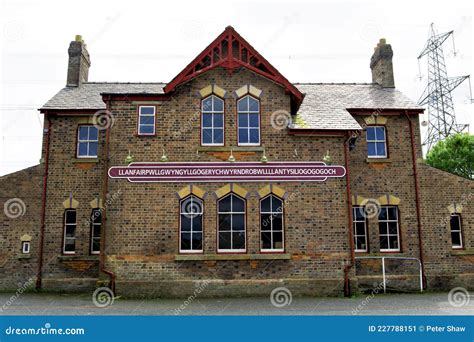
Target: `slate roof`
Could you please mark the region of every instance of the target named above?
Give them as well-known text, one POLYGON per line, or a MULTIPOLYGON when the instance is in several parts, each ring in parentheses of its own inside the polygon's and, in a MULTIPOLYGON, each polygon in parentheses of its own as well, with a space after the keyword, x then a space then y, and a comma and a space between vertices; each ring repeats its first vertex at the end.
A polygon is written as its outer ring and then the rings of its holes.
POLYGON ((87 82, 78 87, 66 87, 62 89, 41 108, 44 109, 105 109, 105 105, 100 94, 103 93, 117 93, 121 94, 125 93, 142 94, 164 94, 163 87, 166 85, 162 83, 125 83, 87 82))
MULTIPOLYGON (((292 126, 296 129, 313 129, 352 130, 361 129, 360 126, 347 110, 348 108, 355 109, 423 109, 397 90, 392 88, 383 88, 377 84, 321 83, 312 83, 310 84, 294 84, 300 91, 306 94, 292 126)), ((78 87, 66 87, 62 89, 41 108, 44 109, 105 109, 105 104, 102 100, 101 93, 135 94, 163 94, 165 83, 103 83, 87 82, 78 87)))
POLYGON ((300 91, 306 94, 297 114, 297 118, 293 124, 293 128, 346 130, 361 129, 361 127, 347 110, 348 109, 423 109, 399 91, 393 88, 384 88, 376 84, 346 83, 313 83, 311 84, 295 84, 300 91))

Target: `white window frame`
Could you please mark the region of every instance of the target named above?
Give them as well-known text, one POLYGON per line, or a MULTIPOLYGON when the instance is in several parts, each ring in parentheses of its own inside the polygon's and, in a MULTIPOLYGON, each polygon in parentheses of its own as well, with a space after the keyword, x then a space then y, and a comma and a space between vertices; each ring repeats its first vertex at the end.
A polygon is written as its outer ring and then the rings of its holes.
POLYGON ((76 252, 76 248, 75 244, 76 238, 76 233, 78 232, 75 232, 74 237, 66 237, 67 227, 70 226, 75 226, 75 230, 77 230, 77 211, 74 209, 66 209, 64 214, 63 243, 63 254, 75 254, 76 252), (76 212, 76 221, 73 223, 67 223, 67 212, 70 212, 68 211, 72 211, 76 212), (74 240, 74 251, 66 251, 66 240, 74 240))
POLYGON ((201 146, 224 146, 225 140, 225 101, 219 97, 215 95, 211 95, 206 97, 201 100, 201 146), (204 143, 204 129, 211 129, 212 135, 211 140, 214 141, 214 129, 216 128, 214 125, 214 115, 222 115, 223 119, 223 123, 222 128, 223 134, 222 143, 214 143, 216 142, 208 143, 204 143), (209 127, 204 127, 204 114, 210 114, 212 117, 212 125, 209 127), (214 109, 214 100, 216 99, 222 102, 222 111, 218 111, 214 109), (211 100, 211 110, 204 110, 204 101, 210 98, 211 100))
POLYGON ((101 238, 100 234, 99 237, 95 236, 94 235, 95 226, 99 226, 99 232, 101 232, 101 224, 102 222, 100 221, 97 223, 94 222, 93 216, 96 211, 99 211, 102 216, 102 212, 100 208, 93 208, 91 214, 90 222, 91 227, 90 238, 90 254, 100 254, 100 248, 99 246, 99 251, 93 251, 94 241, 98 239, 100 247, 100 243, 101 238))
POLYGON ((356 210, 365 209, 361 206, 354 206, 352 207, 353 213, 352 211, 353 225, 353 231, 354 247, 354 251, 357 252, 368 252, 368 243, 367 224, 367 220, 365 216, 364 215, 363 220, 357 220, 356 210), (365 249, 358 249, 357 246, 357 237, 361 237, 359 236, 364 236, 365 240, 365 249), (357 223, 364 223, 364 235, 358 235, 357 232, 357 228, 356 230, 357 223))
POLYGON ((260 100, 250 95, 245 95, 237 101, 237 138, 238 146, 261 146, 261 125, 260 100), (241 129, 247 128, 248 136, 250 141, 250 129, 258 128, 259 139, 258 143, 249 143, 251 142, 244 143, 240 142, 240 130, 241 128, 239 124, 239 118, 240 114, 247 115, 248 117, 252 114, 258 114, 258 127, 250 127, 250 120, 248 120, 249 123, 247 127, 241 129), (256 100, 258 104, 258 111, 250 111, 250 98, 256 100), (244 100, 247 100, 247 105, 248 111, 239 111, 239 103, 244 100))
POLYGON ((462 223, 461 214, 459 213, 452 213, 449 218, 456 217, 458 218, 459 226, 459 230, 453 230, 451 224, 451 219, 450 222, 450 233, 451 245, 452 249, 463 249, 464 247, 464 245, 462 233, 462 223), (454 233, 458 233, 460 238, 460 246, 454 246, 453 243, 452 239, 452 235, 453 231, 454 233))
POLYGON ((397 242, 398 248, 392 248, 382 249, 381 245, 380 247, 380 252, 401 252, 400 237, 399 212, 398 207, 396 206, 392 206, 389 205, 385 206, 381 206, 380 210, 387 209, 387 218, 386 220, 382 220, 378 219, 379 231, 379 244, 382 236, 386 236, 387 237, 388 244, 390 248, 390 241, 388 238, 390 236, 395 236, 394 234, 390 234, 389 231, 389 222, 396 222, 397 224, 397 242), (396 220, 390 219, 388 217, 388 208, 395 208, 396 213, 397 217, 396 220), (387 230, 387 234, 380 234, 380 224, 385 222, 387 230))
POLYGON ((179 212, 180 213, 179 218, 179 252, 184 254, 189 253, 203 253, 204 241, 204 203, 202 199, 194 195, 190 195, 183 199, 179 202, 180 207, 179 212), (194 230, 193 229, 193 222, 194 218, 190 218, 191 222, 191 230, 183 233, 191 233, 191 249, 182 249, 182 221, 181 216, 187 214, 200 215, 201 225, 201 230, 200 232, 202 236, 201 249, 193 249, 192 242, 192 238, 194 230), (196 200, 196 201, 200 203, 199 208, 200 206, 200 212, 183 212, 182 203, 191 198, 191 207, 193 207, 192 203, 196 200))
POLYGON ((86 158, 84 159, 96 158, 98 157, 99 143, 99 129, 92 125, 79 125, 77 131, 77 138, 76 157, 79 158, 86 158), (79 153, 80 149, 79 147, 81 143, 87 143, 87 155, 80 155, 79 153), (87 139, 81 139, 80 136, 80 132, 81 128, 85 128, 86 126, 88 129, 88 135, 87 139), (91 143, 96 143, 97 145, 96 154, 94 155, 89 155, 89 148, 91 143), (96 130, 97 130, 97 138, 96 140, 92 139, 89 139, 90 129, 92 128, 96 130))
MULTIPOLYGON (((246 253, 247 249, 247 234, 246 218, 247 220, 246 213, 246 204, 247 206, 246 200, 234 193, 230 193, 225 196, 219 199, 217 203, 218 222, 217 231, 217 243, 218 253, 246 253), (220 249, 219 246, 220 245, 219 240, 219 232, 230 232, 231 240, 231 246, 233 246, 233 238, 232 233, 234 232, 232 222, 233 222, 233 214, 244 214, 244 241, 245 249, 220 249), (231 212, 219 212, 219 202, 232 195, 243 201, 244 205, 244 212, 233 212, 233 199, 231 199, 231 212), (231 230, 227 230, 223 231, 219 230, 219 215, 231 215, 231 222, 230 224, 231 230)), ((236 233, 240 231, 235 231, 236 233)))
POLYGON ((30 252, 30 241, 23 241, 22 244, 22 253, 25 254, 29 254, 30 252))
POLYGON ((156 134, 156 108, 155 106, 147 105, 143 105, 138 107, 138 126, 137 131, 138 135, 143 136, 152 136, 156 134), (142 117, 153 117, 153 124, 141 124, 140 122, 140 118, 142 117), (141 133, 141 126, 152 126, 153 128, 153 132, 151 133, 141 133), (142 114, 142 108, 152 108, 153 110, 153 114, 142 114))
POLYGON ((387 158, 388 156, 387 135, 387 131, 385 126, 375 125, 370 125, 372 126, 367 126, 366 131, 367 152, 368 159, 369 158, 387 158), (369 151, 368 144, 371 143, 375 143, 375 150, 377 154, 377 144, 383 143, 385 147, 385 154, 383 155, 369 155, 369 151), (384 139, 378 139, 376 134, 377 128, 382 128, 384 132, 384 139), (375 139, 369 140, 368 134, 367 130, 372 127, 374 130, 375 139))
POLYGON ((285 248, 284 217, 284 200, 274 194, 269 194, 260 200, 260 248, 261 252, 284 252, 285 248), (262 214, 269 214, 272 218, 276 215, 281 215, 282 219, 282 231, 281 229, 282 237, 282 248, 273 248, 274 244, 273 233, 275 232, 273 228, 273 219, 270 219, 269 223, 266 228, 261 224, 262 218, 261 219, 262 214), (262 247, 262 233, 271 233, 271 242, 272 248, 268 249, 262 247), (268 198, 270 198, 270 211, 262 211, 262 202, 268 198), (274 210, 273 206, 273 202, 271 197, 278 199, 281 203, 281 211, 274 210))

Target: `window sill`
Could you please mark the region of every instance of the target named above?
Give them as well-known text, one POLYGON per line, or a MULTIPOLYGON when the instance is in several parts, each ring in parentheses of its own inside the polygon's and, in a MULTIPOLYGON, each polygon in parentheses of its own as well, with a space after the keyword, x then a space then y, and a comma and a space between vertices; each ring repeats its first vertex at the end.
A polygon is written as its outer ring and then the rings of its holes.
POLYGON ((135 133, 134 136, 138 138, 152 138, 157 137, 157 134, 141 134, 135 133))
POLYGON ((182 254, 175 255, 175 261, 201 261, 236 260, 290 260, 292 255, 284 253, 279 254, 277 253, 271 254, 267 254, 205 254, 201 255, 197 254, 192 255, 182 254))
POLYGON ((197 148, 198 152, 230 152, 232 149, 232 152, 263 152, 264 148, 260 146, 239 146, 235 147, 215 146, 201 146, 197 148))
POLYGON ((61 261, 98 261, 99 257, 99 255, 87 256, 79 256, 71 254, 72 255, 64 255, 58 256, 58 260, 61 261))
POLYGON ((398 251, 387 251, 385 252, 375 252, 371 253, 365 252, 357 252, 356 254, 356 258, 357 256, 364 257, 390 257, 395 256, 406 257, 410 257, 408 256, 402 252, 398 251))
POLYGON ((451 255, 456 256, 470 255, 474 255, 474 249, 452 249, 451 251, 451 255))
POLYGON ((29 254, 24 253, 26 254, 22 254, 17 257, 18 260, 29 259, 31 259, 31 255, 29 254))
POLYGON ((99 162, 99 158, 75 158, 71 161, 74 163, 97 163, 99 162))
POLYGON ((366 161, 368 163, 391 163, 392 161, 388 158, 367 158, 366 161))

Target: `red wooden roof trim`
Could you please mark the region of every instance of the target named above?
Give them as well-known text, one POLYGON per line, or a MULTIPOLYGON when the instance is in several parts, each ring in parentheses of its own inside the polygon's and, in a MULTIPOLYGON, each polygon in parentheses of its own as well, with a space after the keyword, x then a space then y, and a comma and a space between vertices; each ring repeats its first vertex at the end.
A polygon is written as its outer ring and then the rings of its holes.
POLYGON ((227 35, 227 30, 222 33, 212 42, 194 59, 176 76, 174 77, 172 81, 167 84, 164 89, 165 93, 175 90, 176 86, 177 86, 185 81, 184 79, 197 63, 201 61, 209 53, 210 49, 212 51, 218 44, 222 42, 223 38, 227 35))
POLYGON ((198 76, 207 71, 220 66, 231 70, 240 67, 244 67, 284 87, 292 96, 293 110, 297 110, 303 100, 304 95, 261 55, 243 38, 230 26, 229 26, 210 44, 170 82, 164 88, 165 94, 175 90, 177 86, 190 80, 198 76))

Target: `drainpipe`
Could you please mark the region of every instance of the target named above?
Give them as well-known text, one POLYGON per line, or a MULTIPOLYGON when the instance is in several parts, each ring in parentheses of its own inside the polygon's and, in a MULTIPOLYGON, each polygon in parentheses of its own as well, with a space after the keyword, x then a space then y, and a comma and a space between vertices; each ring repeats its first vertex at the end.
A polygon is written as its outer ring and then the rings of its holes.
POLYGON ((347 200, 348 222, 348 231, 350 251, 350 263, 344 267, 344 293, 346 297, 351 295, 349 276, 350 269, 354 266, 355 262, 354 242, 353 237, 353 231, 352 224, 353 226, 352 207, 352 199, 350 183, 350 176, 349 151, 349 141, 351 137, 350 132, 348 132, 348 137, 344 143, 344 153, 346 173, 346 188, 347 200))
POLYGON ((39 257, 37 274, 36 283, 36 289, 39 290, 42 288, 42 270, 43 264, 44 242, 45 223, 46 207, 46 201, 47 183, 49 164, 49 147, 51 131, 52 126, 51 121, 46 112, 44 118, 48 123, 45 142, 45 151, 43 183, 42 203, 41 212, 40 238, 39 247, 39 257))
POLYGON ((422 241, 422 227, 421 218, 420 203, 419 186, 417 170, 417 161, 415 144, 414 131, 413 124, 408 114, 408 110, 405 110, 405 115, 407 118, 409 123, 411 144, 412 154, 412 163, 414 179, 415 187, 416 209, 417 219, 418 233, 419 253, 419 257, 421 265, 422 280, 423 284, 423 289, 426 289, 426 279, 424 265, 424 255, 422 241))
MULTIPOLYGON (((104 170, 102 194, 103 206, 102 211, 101 232, 100 255, 99 262, 99 266, 100 272, 104 273, 109 276, 110 282, 110 288, 115 295, 115 275, 112 271, 105 269, 105 257, 106 235, 106 227, 107 219, 106 214, 107 214, 105 202, 106 200, 108 189, 108 179, 109 157, 110 126, 107 126, 106 131, 105 151, 104 170)), ((110 113, 110 95, 106 103, 106 107, 107 113, 110 113)))

